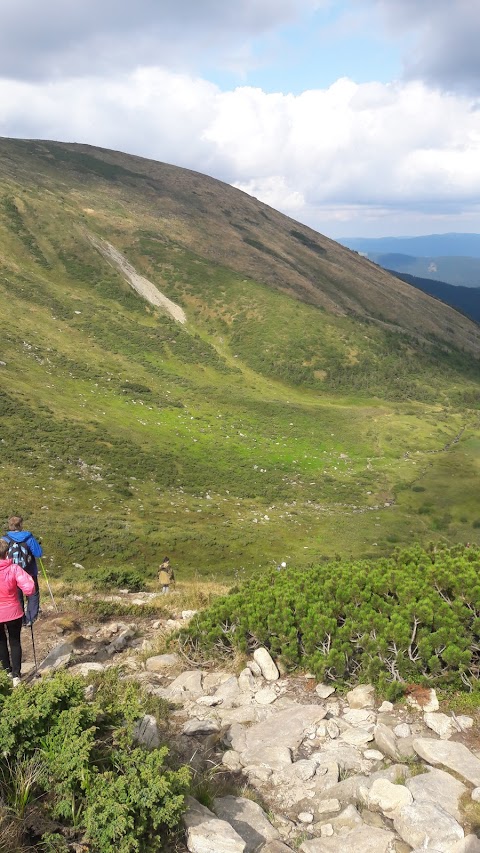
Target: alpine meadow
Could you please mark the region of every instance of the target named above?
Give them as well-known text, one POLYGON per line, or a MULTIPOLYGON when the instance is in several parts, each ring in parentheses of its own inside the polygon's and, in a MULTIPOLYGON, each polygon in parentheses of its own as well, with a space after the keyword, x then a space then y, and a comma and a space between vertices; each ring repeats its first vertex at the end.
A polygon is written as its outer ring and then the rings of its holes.
POLYGON ((121 583, 134 570, 152 579, 165 552, 186 578, 226 580, 259 573, 282 560, 301 569, 335 557, 350 560, 388 556, 397 545, 476 542, 480 531, 478 480, 480 472, 480 327, 453 309, 392 276, 358 255, 226 184, 184 169, 86 145, 0 139, 0 223, 2 470, 3 516, 19 511, 41 533, 52 577, 97 579, 109 573, 121 583))

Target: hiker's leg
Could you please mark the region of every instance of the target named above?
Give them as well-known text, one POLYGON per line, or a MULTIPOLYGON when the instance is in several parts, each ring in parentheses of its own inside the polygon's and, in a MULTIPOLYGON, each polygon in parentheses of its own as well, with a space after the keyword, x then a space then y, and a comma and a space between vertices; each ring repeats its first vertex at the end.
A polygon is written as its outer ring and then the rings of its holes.
POLYGON ((22 624, 22 616, 19 619, 13 620, 6 623, 9 637, 12 672, 12 677, 20 677, 22 654, 20 639, 22 624))
POLYGON ((7 672, 11 672, 11 667, 10 658, 5 630, 5 623, 0 623, 0 662, 2 666, 7 672))
POLYGON ((26 617, 26 624, 29 625, 33 623, 38 617, 39 609, 39 590, 38 577, 33 577, 35 585, 35 591, 29 596, 27 600, 26 617))

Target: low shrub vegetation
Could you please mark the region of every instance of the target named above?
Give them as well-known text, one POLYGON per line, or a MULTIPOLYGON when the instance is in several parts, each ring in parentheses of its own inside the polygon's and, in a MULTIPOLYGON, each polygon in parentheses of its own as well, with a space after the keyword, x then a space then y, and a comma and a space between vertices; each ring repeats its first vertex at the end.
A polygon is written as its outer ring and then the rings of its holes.
MULTIPOLYGON (((96 681, 93 700, 85 699, 85 683, 81 678, 62 673, 33 685, 10 690, 6 676, 0 681, 0 795, 3 811, 0 815, 0 835, 10 825, 15 828, 9 850, 23 850, 22 844, 35 844, 38 850, 61 851, 72 849, 66 842, 87 845, 81 849, 114 853, 147 853, 164 849, 164 839, 177 825, 184 807, 184 795, 190 783, 190 771, 185 767, 169 767, 167 746, 147 751, 136 744, 134 733, 136 723, 146 711, 152 711, 151 698, 143 697, 140 687, 132 682, 120 682, 116 672, 111 670, 96 681)), ((165 709, 159 703, 155 710, 160 723, 165 723, 165 709)))
POLYGON ((391 558, 375 561, 333 562, 303 570, 269 571, 218 599, 209 609, 197 616, 178 638, 191 655, 231 655, 238 651, 249 654, 259 645, 265 646, 290 669, 303 667, 315 672, 316 678, 351 683, 360 679, 374 682, 390 697, 401 694, 406 684, 413 681, 440 686, 473 690, 480 671, 480 549, 461 546, 440 550, 433 546, 427 551, 418 547, 396 552, 391 558))

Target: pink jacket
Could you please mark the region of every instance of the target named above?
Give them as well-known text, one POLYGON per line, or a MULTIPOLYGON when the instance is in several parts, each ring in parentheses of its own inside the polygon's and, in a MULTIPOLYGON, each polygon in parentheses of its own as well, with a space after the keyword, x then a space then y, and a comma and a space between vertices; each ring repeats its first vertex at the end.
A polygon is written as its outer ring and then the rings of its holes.
POLYGON ((23 616, 23 611, 19 600, 18 587, 27 595, 31 595, 34 591, 35 585, 32 577, 19 566, 9 559, 0 560, 0 623, 7 622, 17 619, 23 616))

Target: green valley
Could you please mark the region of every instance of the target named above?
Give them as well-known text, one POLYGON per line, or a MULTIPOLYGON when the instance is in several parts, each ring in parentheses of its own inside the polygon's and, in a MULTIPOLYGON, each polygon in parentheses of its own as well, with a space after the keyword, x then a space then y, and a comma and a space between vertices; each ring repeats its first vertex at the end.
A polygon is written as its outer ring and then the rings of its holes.
POLYGON ((229 186, 193 172, 100 149, 54 143, 0 140, 0 275, 2 342, 1 360, 3 517, 18 511, 34 531, 41 533, 52 574, 72 577, 107 564, 134 566, 152 579, 163 554, 169 554, 180 576, 222 578, 247 576, 282 560, 303 567, 337 555, 350 559, 388 555, 397 544, 477 541, 480 529, 477 483, 480 465, 480 326, 338 245, 229 186), (95 241, 107 241, 141 275, 186 313, 185 325, 138 295, 95 241))

